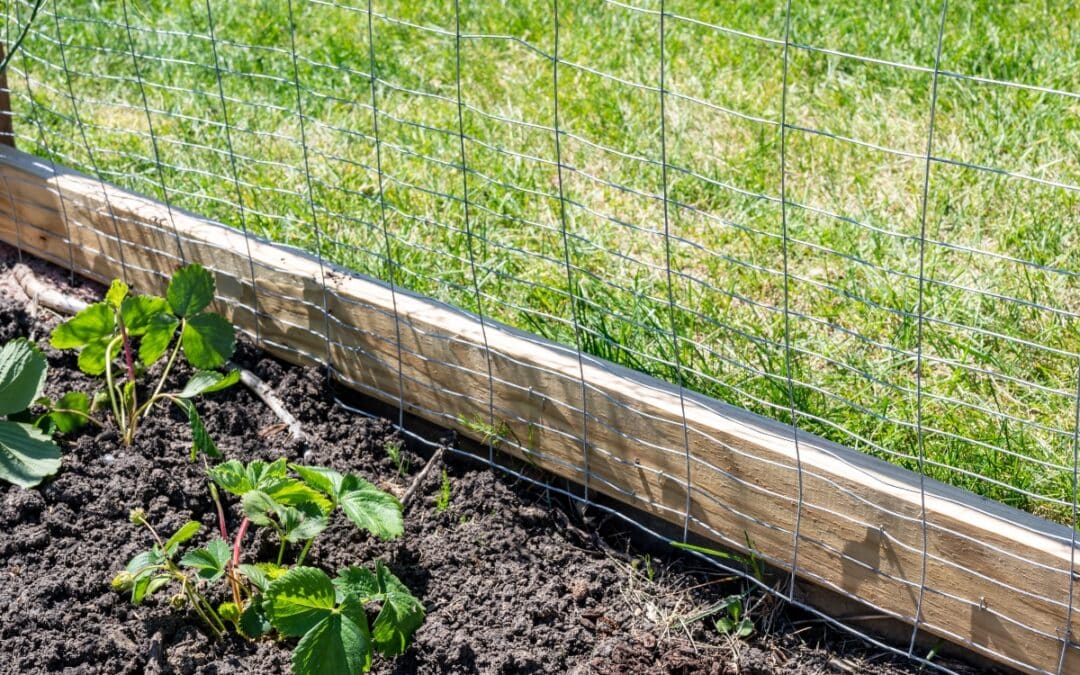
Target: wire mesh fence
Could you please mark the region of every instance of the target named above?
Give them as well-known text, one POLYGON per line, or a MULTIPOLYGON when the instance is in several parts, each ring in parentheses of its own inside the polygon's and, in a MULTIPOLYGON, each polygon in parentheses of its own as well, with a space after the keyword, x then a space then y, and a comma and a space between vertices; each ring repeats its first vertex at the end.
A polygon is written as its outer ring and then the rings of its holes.
MULTIPOLYGON (((1074 4, 906 3, 743 3, 568 1, 383 3, 298 0, 282 3, 160 2, 60 3, 13 0, 6 5, 4 40, 10 45, 30 26, 7 72, 15 134, 21 148, 121 186, 266 238, 304 248, 333 263, 461 308, 566 345, 579 359, 580 397, 565 401, 581 419, 581 484, 592 482, 590 430, 620 421, 599 418, 588 409, 587 357, 606 359, 696 392, 781 421, 801 433, 811 433, 1075 528, 1080 377, 1080 246, 1080 10, 1074 4)), ((472 392, 486 412, 467 422, 486 429, 492 461, 497 444, 530 445, 503 433, 490 357, 487 392, 472 392)), ((1067 624, 1050 636, 1062 642, 1061 671, 1071 626, 1072 575, 1039 597, 1069 608, 1067 624)), ((912 638, 905 651, 915 655, 928 558, 925 516, 912 638)), ((788 568, 798 571, 803 468, 797 458, 799 485, 788 568)), ((684 402, 682 426, 686 485, 696 468, 684 402)), ((327 365, 335 366, 325 288, 321 299, 327 365)), ((399 368, 394 396, 431 383, 407 381, 399 368)), ((688 488, 683 536, 692 522, 688 488)))

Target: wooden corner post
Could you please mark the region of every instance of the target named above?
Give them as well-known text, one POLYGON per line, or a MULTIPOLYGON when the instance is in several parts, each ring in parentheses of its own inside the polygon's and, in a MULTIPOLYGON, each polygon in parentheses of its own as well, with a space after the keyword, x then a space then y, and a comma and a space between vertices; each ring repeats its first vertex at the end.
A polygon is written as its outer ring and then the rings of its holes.
MULTIPOLYGON (((0 143, 15 148, 15 139, 13 125, 13 116, 11 107, 10 92, 8 85, 6 73, 7 68, 0 71, 0 143)), ((3 62, 5 55, 5 45, 0 41, 0 62, 3 62)))

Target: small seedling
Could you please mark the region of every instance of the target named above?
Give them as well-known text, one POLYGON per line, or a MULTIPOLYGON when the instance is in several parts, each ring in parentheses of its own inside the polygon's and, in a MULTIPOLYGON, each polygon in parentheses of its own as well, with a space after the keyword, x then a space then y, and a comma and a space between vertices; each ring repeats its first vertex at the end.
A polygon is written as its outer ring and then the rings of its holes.
POLYGON ((125 569, 113 578, 112 587, 118 591, 130 591, 132 602, 137 605, 171 582, 180 584, 180 591, 169 599, 175 609, 190 606, 216 637, 225 633, 225 625, 201 591, 203 587, 224 575, 229 553, 228 545, 221 539, 213 539, 205 549, 189 552, 177 564, 175 560, 181 545, 199 533, 202 524, 190 520, 166 540, 162 539, 154 527, 148 522, 143 509, 134 509, 129 515, 129 520, 135 525, 145 527, 150 533, 154 541, 152 548, 138 554, 129 561, 125 569))
POLYGON ((458 416, 458 422, 470 431, 480 436, 480 442, 484 445, 490 445, 495 448, 499 448, 504 439, 511 439, 520 446, 521 444, 515 432, 504 420, 497 419, 490 423, 485 421, 478 415, 470 419, 464 416, 458 416))
POLYGON ((61 450, 50 438, 54 431, 69 432, 81 425, 89 415, 90 401, 84 394, 68 394, 55 404, 42 396, 47 373, 47 362, 39 350, 27 339, 16 339, 5 344, 0 350, 0 478, 23 488, 33 487, 58 470, 61 463, 61 450), (45 406, 49 411, 35 418, 29 411, 33 404, 45 406))
POLYGON ((726 613, 716 620, 714 625, 721 634, 739 638, 746 638, 754 633, 754 624, 744 613, 744 604, 745 598, 743 594, 733 594, 724 599, 713 611, 726 613))
MULTIPOLYGON (((687 619, 686 624, 721 613, 720 617, 714 621, 715 629, 722 634, 741 639, 747 638, 754 633, 755 625, 749 614, 750 588, 745 588, 742 593, 730 595, 717 604, 687 619)), ((747 548, 751 554, 746 555, 718 550, 675 541, 669 542, 675 547, 709 555, 734 562, 745 568, 756 581, 764 583, 765 570, 762 560, 754 553, 755 549, 748 534, 744 533, 747 548)))
POLYGON ((436 498, 436 510, 441 513, 446 511, 449 507, 451 502, 451 483, 447 471, 443 467, 441 474, 441 483, 439 495, 436 498))
POLYGON ((655 580, 655 570, 650 554, 646 554, 641 558, 636 558, 631 562, 631 566, 634 571, 641 571, 650 583, 655 580))
POLYGON ((78 366, 86 374, 106 377, 105 392, 124 443, 132 444, 140 423, 158 401, 169 401, 181 409, 189 419, 193 437, 192 460, 199 451, 212 456, 220 455, 207 433, 192 401, 194 397, 229 387, 240 379, 237 372, 222 373, 216 370, 226 364, 235 349, 234 328, 223 316, 205 310, 214 298, 214 277, 198 264, 191 264, 179 269, 170 281, 165 298, 146 295, 129 295, 129 287, 119 279, 113 281, 103 301, 91 305, 53 330, 51 345, 59 349, 79 349, 78 366), (176 392, 163 391, 167 379, 181 352, 196 371, 183 389, 176 392), (154 387, 140 387, 139 377, 168 353, 166 363, 154 387), (119 382, 115 371, 120 366, 123 374, 119 382), (147 397, 141 404, 140 393, 147 397))
MULTIPOLYGON (((339 509, 354 525, 382 539, 395 539, 403 534, 402 505, 396 498, 359 477, 320 467, 289 465, 282 459, 272 462, 226 462, 210 469, 211 495, 218 507, 220 533, 205 547, 187 552, 177 564, 173 562, 179 545, 196 534, 199 524, 190 523, 164 543, 151 528, 155 547, 135 557, 113 582, 119 590, 130 590, 136 604, 171 581, 179 582, 181 590, 174 598, 176 606, 192 606, 216 636, 224 632, 226 623, 232 624, 239 634, 254 641, 275 632, 279 637, 300 637, 291 661, 295 675, 352 675, 370 668, 374 651, 389 657, 401 654, 424 618, 425 609, 402 582, 379 561, 372 570, 354 565, 341 570, 333 580, 321 569, 302 565, 313 543, 339 509), (245 536, 252 525, 273 530, 280 544, 274 562, 241 563, 245 536), (227 525, 217 488, 239 497, 244 516, 230 545, 227 525), (224 579, 233 597, 215 610, 204 600, 203 588, 224 579), (284 564, 289 544, 302 546, 291 567, 284 564), (369 628, 367 607, 375 603, 380 609, 369 628)), ((145 524, 145 517, 139 512, 133 520, 145 524)))
POLYGON ((385 452, 396 468, 399 477, 405 477, 409 470, 409 462, 403 451, 403 447, 401 443, 396 441, 390 441, 384 444, 385 452))

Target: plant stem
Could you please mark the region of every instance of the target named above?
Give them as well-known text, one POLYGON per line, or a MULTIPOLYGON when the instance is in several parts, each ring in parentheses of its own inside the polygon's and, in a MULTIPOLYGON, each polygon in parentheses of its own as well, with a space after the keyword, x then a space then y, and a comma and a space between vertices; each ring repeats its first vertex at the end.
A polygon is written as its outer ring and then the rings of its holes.
POLYGON ((298 557, 296 562, 296 566, 300 566, 303 562, 314 541, 314 537, 307 540, 298 557))
POLYGON ((213 482, 209 482, 209 489, 212 499, 215 503, 218 516, 219 526, 220 532, 223 540, 227 540, 228 538, 225 515, 219 494, 213 482))
POLYGON ((156 530, 144 517, 143 524, 150 532, 157 545, 164 551, 164 543, 156 531, 156 530))
POLYGON ((242 603, 240 595, 239 581, 236 576, 235 569, 239 563, 242 541, 251 522, 246 516, 241 522, 237 535, 234 542, 232 559, 230 565, 228 575, 232 589, 234 601, 238 608, 242 609, 242 603))
POLYGON ((94 417, 79 410, 76 410, 64 408, 53 408, 49 411, 52 412, 76 415, 82 417, 100 428, 104 428, 104 424, 94 417))
POLYGON ((120 326, 122 342, 124 350, 125 362, 127 368, 128 380, 134 383, 135 379, 135 374, 131 346, 125 326, 118 316, 117 321, 120 326))
POLYGON ((242 541, 248 528, 250 521, 246 516, 241 523, 236 537, 234 541, 232 564, 233 568, 239 564, 242 541))
POLYGON ((276 564, 281 567, 283 557, 286 547, 286 542, 283 538, 280 543, 276 564))
MULTIPOLYGON (((160 379, 153 393, 147 401, 141 406, 137 408, 133 414, 133 418, 137 418, 141 416, 151 408, 156 401, 164 397, 161 393, 168 376, 177 358, 181 345, 181 341, 177 339, 160 379)), ((180 326, 181 332, 185 324, 182 318, 180 326)))
MULTIPOLYGON (((130 409, 132 413, 128 423, 128 427, 125 431, 125 439, 128 444, 132 442, 135 434, 137 415, 135 412, 138 408, 137 397, 137 391, 135 385, 135 374, 130 340, 127 333, 126 328, 118 312, 117 313, 116 321, 120 327, 122 344, 127 372, 127 377, 128 381, 131 385, 131 396, 130 409)), ((121 408, 126 403, 122 395, 121 400, 121 408)))
POLYGON ((111 406, 118 426, 124 436, 125 444, 129 444, 126 433, 126 418, 124 414, 122 403, 122 393, 118 394, 121 400, 118 403, 118 395, 112 372, 111 364, 112 360, 112 350, 120 338, 118 336, 107 344, 105 352, 105 364, 107 387, 111 406))
POLYGON ((196 590, 187 577, 170 563, 170 570, 180 580, 184 592, 191 606, 209 627, 213 633, 215 638, 220 638, 226 629, 220 618, 214 610, 200 593, 196 590))
MULTIPOLYGON (((152 401, 156 399, 160 393, 171 370, 175 362, 181 346, 181 339, 178 338, 174 346, 158 384, 154 391, 150 402, 146 405, 150 405, 152 401)), ((181 319, 180 327, 181 335, 186 323, 186 319, 181 319)))

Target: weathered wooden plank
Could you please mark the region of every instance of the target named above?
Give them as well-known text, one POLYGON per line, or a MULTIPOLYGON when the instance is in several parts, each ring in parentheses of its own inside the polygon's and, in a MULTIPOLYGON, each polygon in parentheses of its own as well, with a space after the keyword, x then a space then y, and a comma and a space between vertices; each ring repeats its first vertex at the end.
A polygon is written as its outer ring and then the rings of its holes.
MULTIPOLYGON (((477 317, 407 292, 393 295, 386 284, 320 265, 312 256, 243 236, 240 232, 64 169, 53 172, 48 164, 6 148, 0 151, 0 175, 9 189, 0 191, 0 239, 102 281, 121 274, 138 289, 161 292, 168 272, 183 260, 199 261, 217 273, 220 310, 282 358, 308 363, 331 361, 335 376, 348 384, 436 423, 476 437, 475 420, 487 421, 491 405, 506 433, 500 447, 541 467, 681 526, 689 505, 691 533, 738 549, 749 537, 755 553, 781 569, 792 566, 798 516, 797 576, 863 601, 902 620, 916 621, 922 629, 1029 672, 1057 672, 1067 620, 1071 555, 1069 529, 926 479, 925 520, 919 476, 800 431, 797 445, 789 427, 691 393, 684 399, 688 426, 684 436, 681 399, 675 387, 596 359, 585 359, 585 418, 578 359, 572 351, 489 321, 484 332, 477 317), (924 521, 926 536, 925 591, 922 595, 924 521), (590 447, 581 445, 586 424, 590 447)), ((1080 653, 1070 644, 1066 650, 1066 672, 1080 672, 1080 653)), ((1072 612, 1072 630, 1080 629, 1080 612, 1072 612)))

